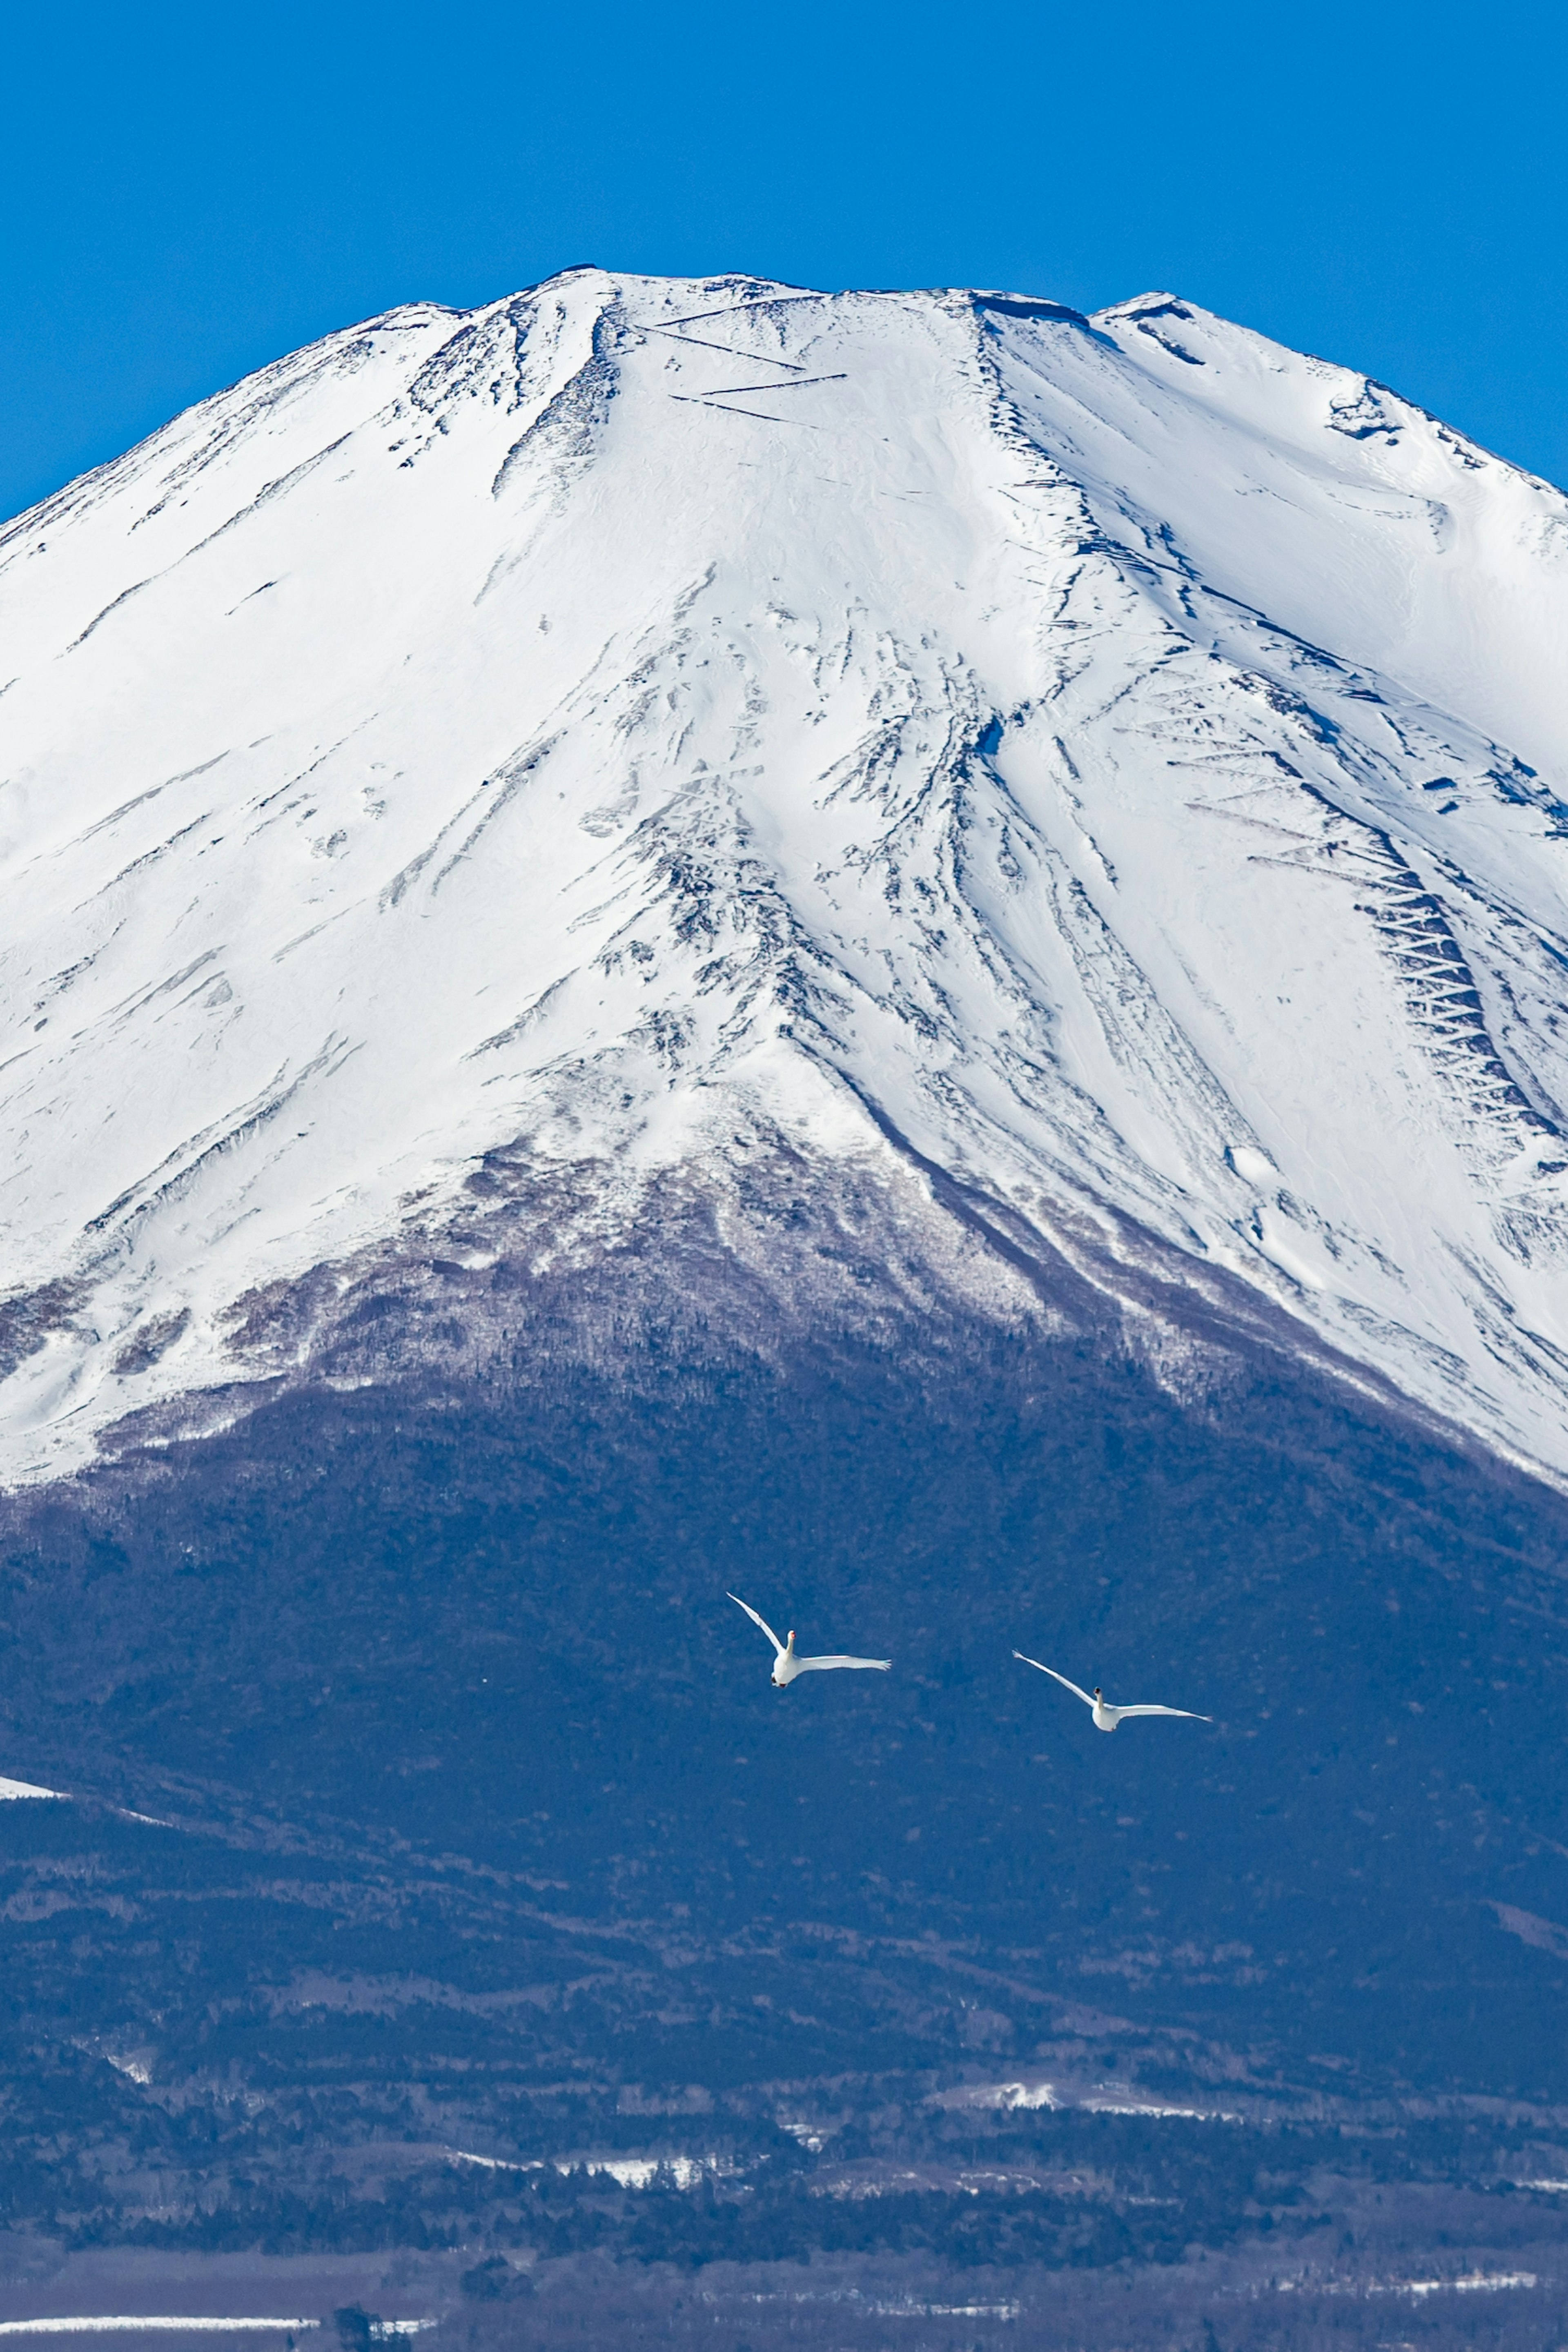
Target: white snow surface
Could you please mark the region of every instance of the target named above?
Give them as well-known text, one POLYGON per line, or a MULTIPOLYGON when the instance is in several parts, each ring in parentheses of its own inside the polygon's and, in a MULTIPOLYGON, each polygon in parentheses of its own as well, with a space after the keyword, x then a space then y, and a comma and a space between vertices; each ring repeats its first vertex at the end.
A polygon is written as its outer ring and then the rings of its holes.
POLYGON ((604 1167, 606 1186, 723 1150, 754 1114, 829 1159, 888 1160, 890 1132, 1053 1236, 1092 1234, 1108 1276, 1137 1233, 1263 1291, 1311 1333, 1515 1459, 1568 1474, 1568 501, 1378 385, 1159 294, 1085 319, 1045 301, 966 291, 819 294, 750 279, 653 280, 582 269, 469 313, 417 304, 328 338, 208 401, 0 533, 0 877, 4 983, 0 1479, 69 1470, 126 1412, 230 1379, 234 1302, 394 1234, 502 1142, 604 1167))
MULTIPOLYGON (((0 2336, 94 2333, 294 2332, 320 2328, 320 2318, 231 2317, 227 2316, 79 2315, 68 2316, 48 2316, 0 2322, 0 2336)), ((410 2329, 411 2323, 384 2323, 384 2327, 410 2329)))

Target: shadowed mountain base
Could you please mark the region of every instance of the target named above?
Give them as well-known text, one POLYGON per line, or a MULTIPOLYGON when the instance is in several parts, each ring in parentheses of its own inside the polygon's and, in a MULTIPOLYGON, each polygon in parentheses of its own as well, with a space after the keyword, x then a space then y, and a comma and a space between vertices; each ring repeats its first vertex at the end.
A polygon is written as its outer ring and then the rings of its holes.
MULTIPOLYGON (((853 2289, 857 2342, 879 2343, 872 2305, 987 2307, 1025 2293, 952 2289, 953 2267, 1135 2275, 1173 2263, 1170 2306, 1133 2295, 1124 2341, 1264 2341, 1316 2344, 1301 2304, 1256 2338, 1194 2295, 1195 2249, 1249 2295, 1279 2244, 1342 2331, 1334 2262, 1369 2293, 1437 2239, 1539 2284, 1449 2295, 1482 2343, 1504 2301, 1545 2295, 1558 2204, 1515 2184, 1568 2178, 1568 1826, 1552 1745, 1567 1684, 1560 1567, 1568 1503, 1235 1330, 1170 1348, 1130 1353, 1121 1311, 1060 1263, 1003 1313, 964 1307, 977 1275, 910 1297, 876 1271, 900 1253, 867 1225, 853 1270, 821 1201, 792 1227, 794 1259, 721 1245, 706 1211, 552 1268, 549 1254, 385 1262, 297 1340, 289 1378, 232 1396, 205 1436, 132 1439, 113 1464, 5 1505, 7 1770, 74 1800, 0 1806, 7 2215, 67 2244, 326 2253, 400 2247, 494 2269, 458 2301, 479 2341, 501 2343, 519 2264, 542 2269, 528 2339, 552 2343, 622 2295, 649 2341, 685 2340, 657 2267, 806 2262, 821 2306, 769 2288, 748 2340, 828 2341, 853 2289), (894 1673, 769 1688, 767 1645, 723 1597, 730 1585, 814 1646, 892 1656, 894 1673), (1194 1706, 1217 1720, 1093 1730, 1078 1703, 1012 1660, 1016 1644, 1119 1696, 1194 1706), (802 1306, 814 1252, 855 1308, 802 1306)), ((1434 2289, 1398 2321, 1413 2342, 1436 2309, 1434 2289)))

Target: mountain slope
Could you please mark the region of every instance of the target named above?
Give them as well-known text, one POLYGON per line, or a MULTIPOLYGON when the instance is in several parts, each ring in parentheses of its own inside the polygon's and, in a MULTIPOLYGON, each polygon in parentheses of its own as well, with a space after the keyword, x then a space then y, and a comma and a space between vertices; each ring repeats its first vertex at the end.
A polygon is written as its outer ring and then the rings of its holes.
MULTIPOLYGON (((279 1352, 276 1301, 348 1286, 407 1235, 430 1247, 455 1219, 472 1267, 501 1254, 474 1167, 501 1150, 545 1193, 572 1175, 571 1247, 587 1257, 632 1227, 670 1171, 710 1194, 734 1246, 771 1258, 729 1212, 756 1161, 849 1171, 985 1314, 1050 1321, 1026 1265, 1036 1246, 1126 1308, 1130 1337, 1176 1386, 1198 1381, 1182 1298, 1415 1400, 1520 1462, 1568 1473, 1563 1022, 1568 504, 1381 389, 1157 295, 1086 320, 1046 302, 966 293, 824 296, 748 280, 627 280, 584 269, 474 313, 402 310, 266 369, 11 526, 0 549, 6 1121, 18 1144, 0 1205, 6 1246, 0 1475, 25 1481, 81 1463, 110 1424, 310 1355, 309 1317, 279 1352), (987 1249, 953 1235, 945 1183, 985 1210, 987 1249)), ((561 1247, 522 1219, 505 1249, 561 1247)))
POLYGON ((605 2340, 891 2341, 920 2314, 1057 2344, 1069 2306, 1119 2342, 1387 2340, 1393 2316, 1439 2341, 1559 2342, 1568 2101, 1562 1370, 1561 500, 1379 390, 1157 296, 1089 320, 1008 295, 820 296, 737 278, 676 285, 581 272, 468 316, 411 309, 281 362, 13 527, 1 549, 6 1286, 0 1318, 0 1789, 60 1792, 0 1805, 4 2315, 89 2309, 73 2279, 123 2310, 447 2310, 452 2341, 605 2340), (767 1645, 724 1593, 895 1670, 769 1687, 767 1645), (1015 1649, 1111 1692, 1202 1710, 1104 1738, 1015 1649))

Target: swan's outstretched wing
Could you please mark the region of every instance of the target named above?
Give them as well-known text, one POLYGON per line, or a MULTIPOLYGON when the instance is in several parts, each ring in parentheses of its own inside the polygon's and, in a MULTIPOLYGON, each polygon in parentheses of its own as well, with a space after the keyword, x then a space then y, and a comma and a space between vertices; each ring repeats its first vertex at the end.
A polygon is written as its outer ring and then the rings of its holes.
POLYGON ((866 1669, 885 1671, 890 1668, 890 1661, 844 1655, 796 1657, 795 1664, 798 1671, 837 1669, 866 1669))
POLYGON ((1075 1695, 1085 1704, 1092 1708, 1094 1702, 1092 1698, 1077 1685, 1052 1669, 1021 1653, 1015 1651, 1014 1655, 1023 1663, 1026 1663, 1057 1680, 1075 1695))
POLYGON ((773 1630, 756 1611, 731 1591, 726 1596, 731 1598, 764 1633, 770 1641, 776 1654, 783 1656, 785 1645, 781 1643, 773 1630))
POLYGON ((1155 1716, 1176 1717, 1212 1722, 1213 1718, 1197 1714, 1194 1711, 1176 1709, 1168 1706, 1138 1705, 1134 1706, 1120 1706, 1111 1710, 1120 1718, 1141 1716, 1155 1716))

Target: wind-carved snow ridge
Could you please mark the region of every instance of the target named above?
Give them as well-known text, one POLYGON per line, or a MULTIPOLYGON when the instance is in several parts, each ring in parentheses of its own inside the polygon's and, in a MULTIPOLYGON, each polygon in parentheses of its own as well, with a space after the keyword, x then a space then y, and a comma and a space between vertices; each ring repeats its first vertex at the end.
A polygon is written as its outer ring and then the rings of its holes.
POLYGON ((462 1264, 589 1262, 678 1202, 769 1297, 848 1314, 879 1251, 902 1314, 1061 1318, 1040 1266, 1067 1264, 1178 1386, 1204 1328, 1242 1321, 1446 1417, 1515 1459, 1568 1476, 1568 929, 1567 502, 1380 387, 1157 294, 1098 315, 1005 293, 824 294, 744 278, 664 282, 580 270, 468 314, 420 304, 327 339, 208 402, 0 533, 0 890, 5 891, 0 1476, 49 1476, 87 1460, 110 1424, 310 1364, 340 1300, 459 1233, 462 1264), (476 1235, 475 1172, 500 1169, 508 1219, 476 1235), (808 1196, 820 1203, 816 1257, 784 1238, 808 1196))

